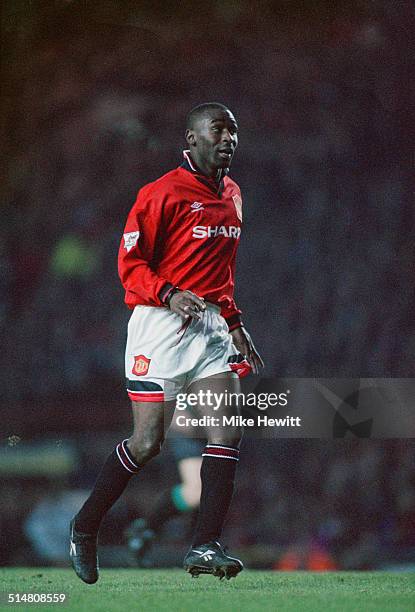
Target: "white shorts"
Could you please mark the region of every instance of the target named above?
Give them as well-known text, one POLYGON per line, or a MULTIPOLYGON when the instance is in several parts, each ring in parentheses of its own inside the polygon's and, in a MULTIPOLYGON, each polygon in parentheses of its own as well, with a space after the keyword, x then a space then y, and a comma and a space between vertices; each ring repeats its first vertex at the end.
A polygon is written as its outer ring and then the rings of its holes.
POLYGON ((129 321, 125 360, 127 392, 131 400, 154 402, 174 400, 178 393, 184 393, 193 381, 221 373, 232 371, 242 377, 251 371, 249 364, 233 345, 226 321, 221 315, 219 307, 208 303, 200 321, 192 319, 187 328, 183 330, 184 318, 163 307, 136 306, 129 321))

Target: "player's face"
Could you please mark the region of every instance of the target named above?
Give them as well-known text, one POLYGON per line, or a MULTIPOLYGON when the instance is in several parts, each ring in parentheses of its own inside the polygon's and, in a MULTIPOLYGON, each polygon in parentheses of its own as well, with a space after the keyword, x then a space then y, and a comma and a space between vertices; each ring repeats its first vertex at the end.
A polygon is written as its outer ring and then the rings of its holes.
POLYGON ((212 109, 202 116, 196 123, 193 130, 189 130, 187 134, 187 140, 192 147, 191 152, 195 162, 201 170, 207 174, 212 176, 216 175, 218 170, 230 167, 232 161, 233 155, 238 143, 238 127, 235 119, 232 113, 228 110, 212 109))

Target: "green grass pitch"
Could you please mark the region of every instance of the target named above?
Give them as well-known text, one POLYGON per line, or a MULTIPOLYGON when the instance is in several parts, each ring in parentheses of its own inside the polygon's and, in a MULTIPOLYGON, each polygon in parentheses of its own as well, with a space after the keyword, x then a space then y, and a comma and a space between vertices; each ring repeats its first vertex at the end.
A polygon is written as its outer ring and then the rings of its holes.
POLYGON ((65 612, 126 612, 133 610, 148 612, 266 612, 299 612, 415 612, 415 574, 405 573, 365 572, 309 573, 296 572, 290 573, 246 570, 235 579, 221 581, 211 576, 203 576, 193 579, 182 570, 142 570, 138 569, 102 570, 100 580, 94 585, 85 585, 69 569, 31 568, 0 569, 0 592, 66 593, 69 601, 65 604, 21 605, 0 606, 2 610, 61 610, 65 612))

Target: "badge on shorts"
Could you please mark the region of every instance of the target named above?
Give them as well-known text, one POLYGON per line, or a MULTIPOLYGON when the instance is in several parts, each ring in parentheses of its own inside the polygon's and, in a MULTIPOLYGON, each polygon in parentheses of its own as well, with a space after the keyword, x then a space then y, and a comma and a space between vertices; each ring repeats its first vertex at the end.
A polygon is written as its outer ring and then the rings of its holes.
POLYGON ((143 355, 137 355, 139 356, 134 356, 134 365, 132 371, 133 374, 137 376, 142 376, 147 374, 151 360, 143 355))

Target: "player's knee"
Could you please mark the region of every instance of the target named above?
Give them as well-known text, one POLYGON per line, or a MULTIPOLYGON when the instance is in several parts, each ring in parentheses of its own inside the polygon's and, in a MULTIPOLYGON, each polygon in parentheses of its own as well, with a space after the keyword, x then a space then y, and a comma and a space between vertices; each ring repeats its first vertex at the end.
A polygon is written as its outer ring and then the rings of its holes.
POLYGON ((128 447, 136 462, 141 466, 157 455, 160 451, 163 443, 163 439, 158 437, 156 438, 141 438, 131 437, 128 442, 128 447))
POLYGON ((225 431, 216 433, 212 433, 212 435, 209 439, 209 444, 217 444, 239 448, 240 443, 243 435, 243 429, 240 427, 227 427, 225 431))

